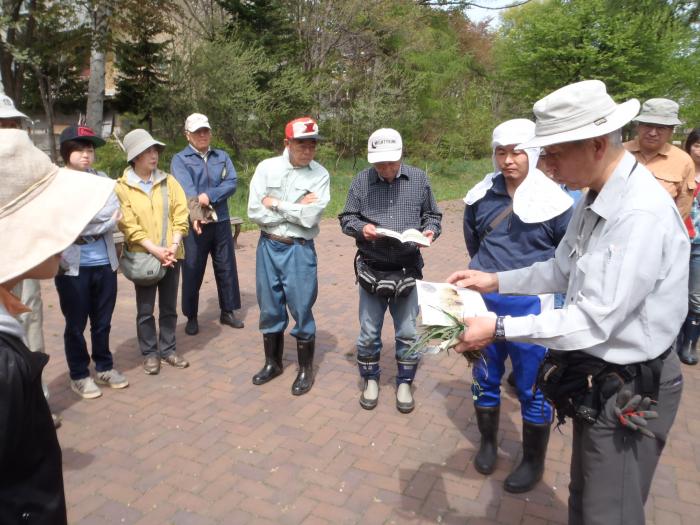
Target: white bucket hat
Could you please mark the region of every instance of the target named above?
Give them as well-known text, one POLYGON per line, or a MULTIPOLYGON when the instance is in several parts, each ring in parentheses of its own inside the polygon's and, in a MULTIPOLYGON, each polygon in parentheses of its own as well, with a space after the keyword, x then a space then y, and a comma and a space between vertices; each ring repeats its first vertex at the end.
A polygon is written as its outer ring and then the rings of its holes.
POLYGON ((605 84, 598 80, 588 80, 568 85, 553 92, 536 102, 532 108, 536 118, 535 137, 520 145, 521 149, 544 146, 581 140, 605 135, 621 128, 635 117, 639 110, 639 100, 633 99, 617 105, 607 92, 605 84))
POLYGON ((144 129, 135 129, 125 135, 123 140, 123 144, 127 157, 127 162, 131 161, 136 157, 152 146, 156 146, 161 152, 165 145, 165 144, 154 139, 149 132, 144 129))
POLYGON ((13 101, 11 98, 3 94, 0 94, 0 119, 18 119, 22 118, 30 121, 29 117, 23 113, 17 110, 13 101))
POLYGON ((662 98, 655 98, 647 100, 643 104, 641 110, 638 116, 633 119, 637 122, 670 126, 674 126, 682 124, 678 117, 679 105, 673 100, 662 98))
POLYGON ((0 134, 0 229, 2 233, 2 251, 0 255, 0 283, 6 282, 37 266, 50 257, 61 252, 73 243, 87 224, 103 207, 114 188, 114 181, 87 173, 60 168, 51 162, 47 155, 34 146, 25 130, 1 129, 0 134))
POLYGON ((390 128, 380 128, 371 134, 368 141, 368 162, 372 164, 382 162, 394 162, 399 160, 402 155, 402 138, 398 131, 390 128))

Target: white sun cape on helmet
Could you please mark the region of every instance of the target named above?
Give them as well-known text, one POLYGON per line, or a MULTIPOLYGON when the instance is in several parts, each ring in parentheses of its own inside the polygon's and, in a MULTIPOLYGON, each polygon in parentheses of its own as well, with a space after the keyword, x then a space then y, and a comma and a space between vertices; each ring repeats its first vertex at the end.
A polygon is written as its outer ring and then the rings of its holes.
MULTIPOLYGON (((554 218, 573 206, 573 199, 556 183, 547 177, 543 172, 536 168, 541 148, 524 148, 529 160, 529 171, 525 179, 516 190, 513 199, 513 212, 525 223, 538 223, 554 218)), ((521 144, 535 137, 535 123, 527 119, 514 119, 502 123, 494 129, 492 137, 493 161, 494 171, 488 174, 468 192, 463 200, 467 205, 471 205, 483 198, 493 185, 493 179, 500 173, 495 158, 495 151, 497 147, 521 144)))

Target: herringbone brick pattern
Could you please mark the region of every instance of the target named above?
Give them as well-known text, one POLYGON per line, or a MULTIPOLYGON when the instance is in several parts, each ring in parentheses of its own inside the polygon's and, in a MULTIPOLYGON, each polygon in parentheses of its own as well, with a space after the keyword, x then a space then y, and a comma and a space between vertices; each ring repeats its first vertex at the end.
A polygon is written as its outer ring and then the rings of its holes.
MULTIPOLYGON (((182 371, 165 366, 159 376, 144 375, 135 339, 134 288, 122 277, 111 337, 116 365, 132 383, 126 390, 107 391, 97 400, 80 400, 70 390, 62 343, 63 323, 53 285, 48 281, 44 288, 46 344, 52 357, 46 372, 52 408, 64 418, 58 433, 64 454, 64 472, 70 524, 284 524, 485 523, 528 524, 565 523, 571 425, 552 433, 544 481, 532 492, 518 497, 504 493, 500 484, 519 457, 520 429, 518 401, 505 389, 498 470, 489 478, 476 473, 471 463, 478 440, 465 361, 454 354, 425 358, 419 370, 415 390, 417 409, 409 415, 400 415, 394 407, 392 325, 387 319, 379 406, 369 413, 358 406, 359 384, 354 355, 354 341, 358 333, 357 298, 352 268, 353 242, 341 233, 336 220, 324 221, 318 243, 320 291, 315 311, 318 325, 316 385, 308 395, 294 398, 290 392, 297 362, 292 338, 286 338, 285 374, 265 386, 254 387, 250 379, 262 364, 261 337, 257 329, 258 312, 254 286, 256 232, 242 233, 237 253, 246 327, 238 331, 219 325, 216 292, 211 271, 207 274, 202 291, 199 336, 184 335, 184 317, 178 321, 178 348, 191 362, 191 367, 182 371)), ((664 525, 697 523, 700 509, 700 368, 685 367, 685 389, 683 403, 658 471, 647 508, 649 523, 664 525)), ((425 279, 439 280, 467 264, 461 231, 462 203, 443 203, 445 234, 426 252, 425 279)))

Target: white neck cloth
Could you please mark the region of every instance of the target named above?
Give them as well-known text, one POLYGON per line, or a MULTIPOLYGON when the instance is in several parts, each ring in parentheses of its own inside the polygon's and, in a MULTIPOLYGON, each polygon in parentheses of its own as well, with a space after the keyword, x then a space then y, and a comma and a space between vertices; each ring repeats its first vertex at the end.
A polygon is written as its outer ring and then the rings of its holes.
MULTIPOLYGON (((525 179, 516 190, 513 199, 513 211, 524 223, 536 223, 546 221, 559 215, 573 205, 573 199, 561 189, 559 185, 550 179, 536 167, 539 158, 540 148, 528 148, 524 150, 528 157, 528 174, 525 179)), ((494 172, 488 174, 467 193, 464 199, 465 204, 471 205, 484 197, 493 184, 493 180, 500 172, 495 159, 495 149, 500 146, 506 146, 523 143, 535 136, 535 125, 532 121, 525 119, 514 119, 505 122, 496 127, 493 132, 492 140, 494 172)))

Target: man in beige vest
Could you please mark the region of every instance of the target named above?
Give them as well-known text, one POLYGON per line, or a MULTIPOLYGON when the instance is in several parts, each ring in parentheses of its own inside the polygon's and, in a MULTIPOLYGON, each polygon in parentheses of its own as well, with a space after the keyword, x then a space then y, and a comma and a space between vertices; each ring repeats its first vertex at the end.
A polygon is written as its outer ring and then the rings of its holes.
POLYGON ((636 138, 624 144, 625 148, 635 156, 638 162, 647 168, 669 193, 675 202, 681 215, 684 220, 689 215, 696 185, 694 178, 695 173, 693 161, 688 154, 681 149, 669 143, 675 126, 681 124, 678 115, 679 105, 672 100, 661 98, 654 98, 644 102, 640 113, 634 120, 638 125, 636 138))

